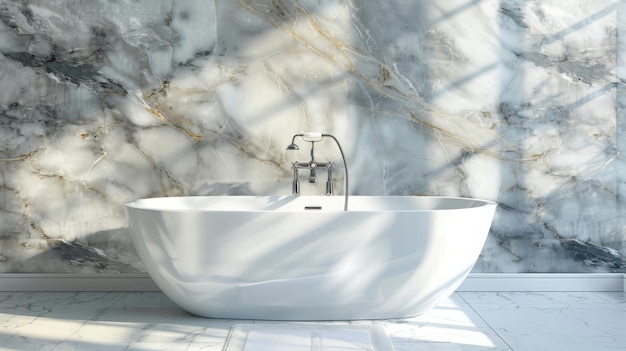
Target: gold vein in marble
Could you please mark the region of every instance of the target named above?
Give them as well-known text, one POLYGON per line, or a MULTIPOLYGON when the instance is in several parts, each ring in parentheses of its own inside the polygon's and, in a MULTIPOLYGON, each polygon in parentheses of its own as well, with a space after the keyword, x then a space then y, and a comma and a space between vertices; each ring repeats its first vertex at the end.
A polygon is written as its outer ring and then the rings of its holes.
MULTIPOLYGON (((479 147, 473 142, 459 135, 454 128, 447 127, 436 119, 426 120, 417 114, 413 105, 438 117, 450 120, 448 123, 458 126, 463 125, 480 130, 480 144, 490 144, 499 139, 499 133, 490 128, 486 128, 468 120, 462 116, 444 113, 427 102, 416 92, 409 88, 400 87, 402 79, 397 73, 386 64, 369 54, 360 51, 336 38, 319 23, 308 11, 295 1, 289 0, 288 2, 295 11, 295 16, 288 16, 291 21, 288 25, 284 24, 272 17, 272 13, 277 12, 270 9, 263 10, 256 8, 251 2, 244 0, 237 0, 242 7, 263 19, 276 28, 284 32, 315 53, 341 67, 344 72, 349 72, 382 96, 398 102, 406 114, 404 118, 429 128, 437 138, 441 135, 445 136, 446 140, 451 140, 471 151, 494 157, 503 152, 502 149, 479 147), (336 49, 339 55, 327 52, 307 39, 297 32, 298 28, 297 23, 299 18, 305 18, 311 30, 323 38, 330 47, 336 49), (378 76, 370 78, 356 67, 349 53, 360 56, 362 61, 372 63, 380 67, 378 76)), ((284 17, 290 13, 280 1, 271 2, 279 11, 278 15, 284 17)))
POLYGON ((30 153, 21 155, 17 157, 13 158, 0 159, 0 162, 16 162, 23 161, 27 159, 32 156, 33 153, 32 152, 30 153))

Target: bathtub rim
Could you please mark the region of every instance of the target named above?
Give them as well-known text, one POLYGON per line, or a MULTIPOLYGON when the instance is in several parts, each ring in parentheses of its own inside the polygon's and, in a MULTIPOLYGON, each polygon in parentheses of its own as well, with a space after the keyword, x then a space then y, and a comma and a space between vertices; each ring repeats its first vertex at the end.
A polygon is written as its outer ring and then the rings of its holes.
POLYGON ((185 195, 181 196, 163 196, 134 199, 123 204, 124 208, 136 210, 176 213, 219 212, 235 212, 268 213, 274 212, 279 213, 323 213, 346 212, 361 213, 366 212, 413 212, 417 213, 435 211, 452 211, 478 209, 485 207, 495 207, 499 204, 495 201, 478 198, 457 196, 415 195, 352 195, 350 199, 369 198, 384 198, 388 199, 401 198, 416 198, 442 200, 444 201, 448 200, 460 202, 472 202, 477 203, 473 206, 461 207, 439 208, 411 209, 412 208, 401 209, 383 209, 379 208, 369 209, 351 209, 349 206, 347 212, 342 208, 317 210, 293 209, 282 209, 278 210, 263 208, 246 209, 232 208, 219 209, 193 208, 170 208, 155 206, 142 206, 137 203, 144 201, 161 201, 169 199, 200 198, 214 198, 265 199, 269 198, 284 199, 323 199, 327 201, 335 201, 343 203, 343 197, 338 196, 306 195, 295 196, 291 195, 185 195))

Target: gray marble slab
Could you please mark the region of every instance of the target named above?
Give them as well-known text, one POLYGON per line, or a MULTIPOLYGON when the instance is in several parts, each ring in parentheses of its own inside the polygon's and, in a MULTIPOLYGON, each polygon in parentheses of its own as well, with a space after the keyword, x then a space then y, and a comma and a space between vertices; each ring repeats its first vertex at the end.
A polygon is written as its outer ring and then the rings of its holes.
MULTIPOLYGON (((132 199, 154 196, 240 194, 282 195, 291 193, 290 156, 284 151, 294 133, 312 130, 334 134, 343 144, 351 171, 351 194, 470 196, 498 201, 500 207, 475 272, 626 272, 624 257, 624 121, 626 4, 619 0, 532 1, 458 0, 433 2, 394 0, 381 3, 350 0, 297 1, 293 0, 261 1, 236 0, 136 1, 10 0, 0 3, 0 272, 143 272, 128 235, 122 204, 132 199)), ((341 162, 332 144, 318 148, 318 159, 341 162)), ((323 186, 303 188, 303 192, 323 194, 323 186)), ((338 170, 335 189, 341 189, 342 175, 338 170)), ((307 158, 305 149, 294 157, 307 158)))

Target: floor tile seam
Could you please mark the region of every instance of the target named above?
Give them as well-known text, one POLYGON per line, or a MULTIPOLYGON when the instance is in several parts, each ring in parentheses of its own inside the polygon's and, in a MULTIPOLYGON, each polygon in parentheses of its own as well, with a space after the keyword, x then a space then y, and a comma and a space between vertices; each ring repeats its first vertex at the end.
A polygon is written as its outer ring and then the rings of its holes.
POLYGON ((514 351, 513 347, 509 344, 506 340, 485 318, 463 295, 463 292, 456 292, 459 296, 468 306, 488 327, 503 343, 507 348, 508 346, 509 350, 514 351))

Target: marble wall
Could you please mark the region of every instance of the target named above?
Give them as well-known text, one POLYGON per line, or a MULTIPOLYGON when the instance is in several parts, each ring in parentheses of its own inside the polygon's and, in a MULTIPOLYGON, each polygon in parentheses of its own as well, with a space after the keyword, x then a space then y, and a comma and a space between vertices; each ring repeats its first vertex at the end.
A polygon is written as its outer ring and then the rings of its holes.
MULTIPOLYGON (((342 142, 351 168, 351 194, 428 195, 470 196, 498 201, 499 210, 475 272, 625 272, 626 229, 623 217, 626 171, 623 152, 626 148, 626 6, 622 0, 476 0, 367 2, 363 0, 116 0, 7 0, 0 5, 0 272, 65 272, 127 273, 144 271, 128 235, 122 204, 131 199, 156 196, 232 194, 286 195, 291 193, 290 156, 284 151, 294 133, 311 130, 332 133, 342 142)), ((319 146, 318 159, 341 163, 333 144, 319 146)), ((324 193, 322 186, 304 188, 303 193, 324 193)), ((341 172, 337 171, 337 189, 341 189, 341 172)), ((306 150, 295 156, 306 160, 306 150)))

